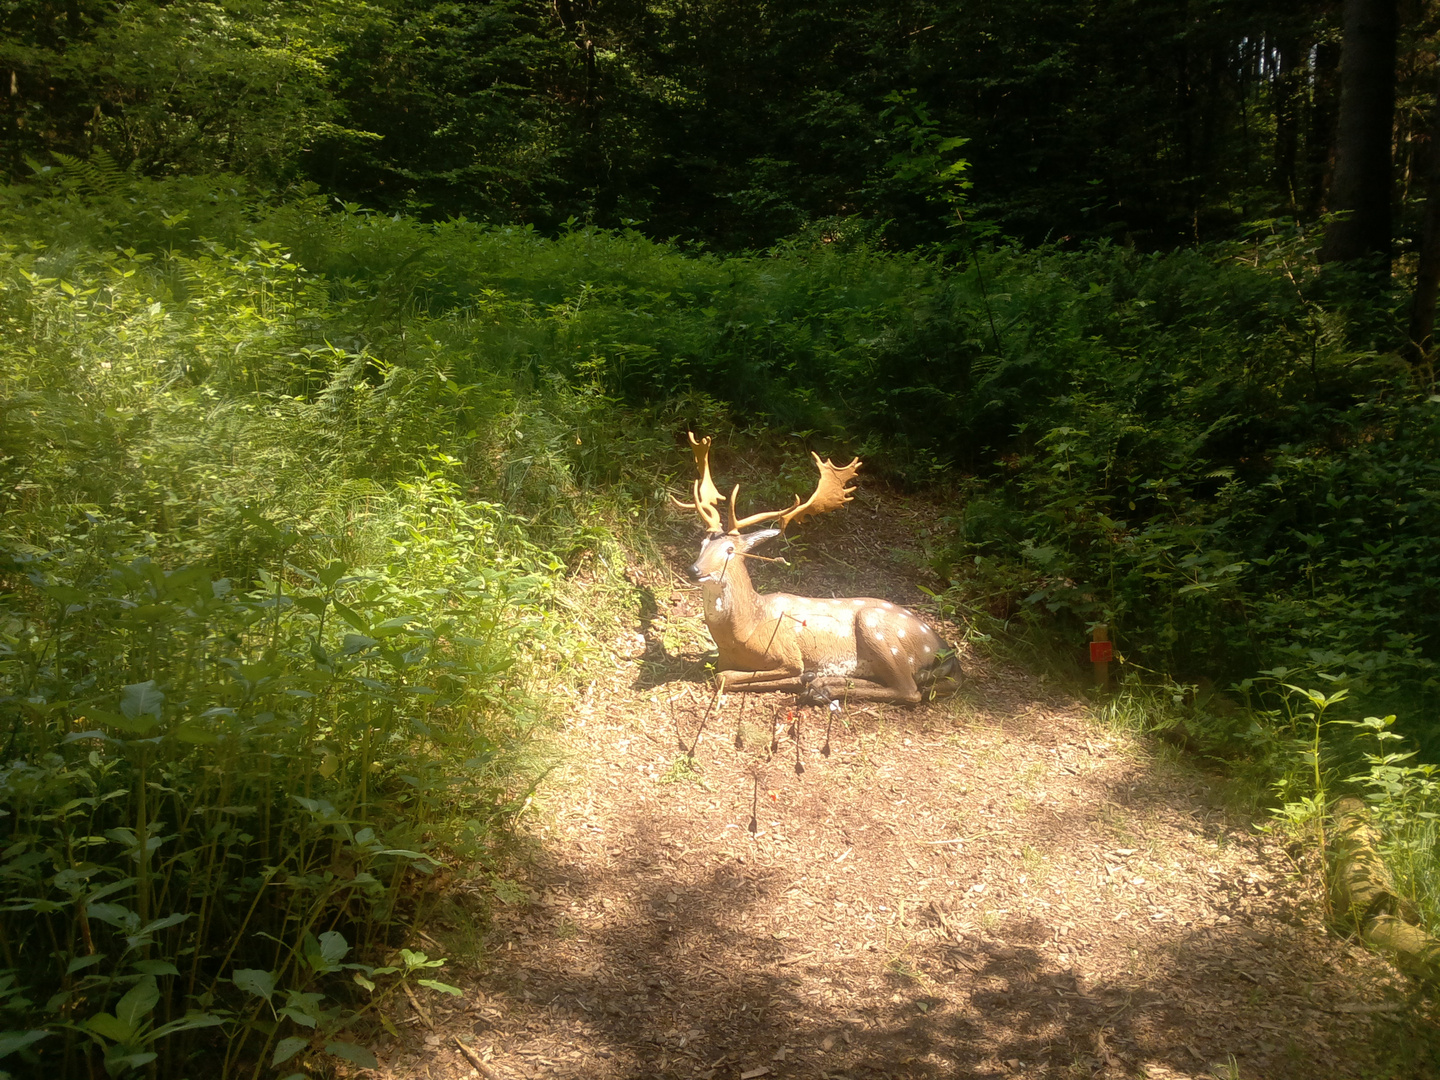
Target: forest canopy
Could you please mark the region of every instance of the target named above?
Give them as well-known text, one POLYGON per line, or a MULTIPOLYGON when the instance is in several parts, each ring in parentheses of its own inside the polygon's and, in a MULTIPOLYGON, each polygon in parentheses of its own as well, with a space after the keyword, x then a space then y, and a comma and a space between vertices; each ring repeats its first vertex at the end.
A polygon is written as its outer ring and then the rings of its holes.
MULTIPOLYGON (((569 219, 737 249, 858 217, 902 247, 950 238, 958 210, 1025 242, 1109 238, 1150 250, 1231 237, 1242 222, 1273 216, 1312 221, 1328 209, 1340 115, 1343 6, 1338 3, 1102 0, 1098 2, 793 4, 755 2, 359 2, 9 0, 0 10, 0 65, 9 70, 8 95, 0 96, 0 142, 12 177, 53 152, 83 157, 95 148, 146 175, 233 169, 273 184, 309 180, 341 198, 389 212, 554 226, 569 219)), ((1402 243, 1414 248, 1433 162, 1435 10, 1430 3, 1391 1, 1391 46, 1395 192, 1402 243)))

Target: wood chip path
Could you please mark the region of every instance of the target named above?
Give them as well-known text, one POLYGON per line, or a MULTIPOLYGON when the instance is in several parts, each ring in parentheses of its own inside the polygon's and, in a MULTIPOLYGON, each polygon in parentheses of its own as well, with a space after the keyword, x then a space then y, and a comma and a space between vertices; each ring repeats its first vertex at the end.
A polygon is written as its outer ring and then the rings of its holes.
MULTIPOLYGON (((695 597, 672 575, 650 572, 645 623, 618 636, 611 664, 576 694, 563 736, 568 758, 527 825, 532 853, 522 873, 526 894, 498 905, 478 886, 470 903, 463 884, 428 931, 452 959, 444 977, 465 986, 464 1000, 427 996, 424 1017, 401 1006, 399 1038, 379 1043, 383 1078, 626 1080, 860 1080, 963 1077, 1308 1080, 1318 1077, 1440 1076, 1399 980, 1387 965, 1326 930, 1303 850, 1226 813, 1216 780, 1165 750, 1095 725, 1081 702, 1040 686, 1033 677, 969 656, 967 689, 955 700, 911 709, 854 708, 834 727, 824 756, 826 713, 778 695, 728 696, 704 726, 690 774, 678 745, 693 740, 709 705, 695 597)), ((888 562, 887 596, 924 608, 903 560, 888 562)), ((852 572, 838 564, 821 595, 854 591, 852 572)))

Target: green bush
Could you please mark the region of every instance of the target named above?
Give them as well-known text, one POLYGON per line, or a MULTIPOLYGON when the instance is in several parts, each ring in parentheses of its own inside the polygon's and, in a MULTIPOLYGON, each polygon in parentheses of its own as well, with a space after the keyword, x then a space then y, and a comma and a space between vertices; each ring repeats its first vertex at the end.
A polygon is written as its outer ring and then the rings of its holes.
MULTIPOLYGON (((950 534, 929 539, 947 600, 977 624, 1076 660, 1091 623, 1107 622, 1126 662, 1176 691, 1164 722, 1196 750, 1249 763, 1283 805, 1347 782, 1400 784, 1381 809, 1417 883, 1435 867, 1429 774, 1366 756, 1368 733, 1332 723, 1302 747, 1283 688, 1332 676, 1336 721, 1394 711, 1425 756, 1433 756, 1437 604, 1436 403, 1373 347, 1389 316, 1311 267, 1304 240, 1278 225, 1240 249, 1148 256, 1115 247, 979 251, 966 263, 876 250, 864 233, 817 235, 761 255, 725 259, 585 227, 554 237, 460 220, 430 225, 327 205, 311 191, 262 192, 231 178, 153 182, 72 161, 33 187, 0 190, 0 699, 8 748, 0 766, 2 1052, 75 1069, 86 1053, 113 1073, 188 1074, 202 1054, 253 1064, 328 1052, 364 1064, 354 1030, 401 981, 424 978, 437 961, 412 953, 383 964, 423 909, 429 872, 456 857, 485 868, 544 767, 545 691, 583 659, 587 639, 637 600, 620 582, 627 549, 642 548, 685 457, 675 449, 685 430, 788 438, 868 458, 867 474, 959 490, 950 534), (1236 685, 1249 706, 1227 705, 1196 685, 1236 685)), ((759 483, 757 499, 805 486, 798 473, 759 483)))
POLYGON ((423 954, 382 963, 424 910, 436 866, 456 860, 483 874, 546 767, 538 683, 560 677, 584 642, 560 635, 565 565, 535 541, 578 536, 610 509, 574 498, 562 519, 529 523, 524 509, 578 494, 570 458, 518 447, 529 434, 567 432, 578 416, 600 428, 594 400, 562 386, 522 396, 503 374, 476 366, 469 384, 445 374, 460 351, 415 325, 394 358, 328 340, 362 308, 263 236, 170 242, 134 230, 150 249, 110 243, 127 231, 106 213, 154 186, 131 184, 114 193, 73 191, 11 211, 0 261, 0 468, 4 517, 0 581, 0 701, 6 750, 0 772, 4 1052, 73 1071, 190 1075, 200 1054, 224 1067, 335 1055, 366 1065, 369 1054, 347 1032, 405 981, 450 993, 423 954))

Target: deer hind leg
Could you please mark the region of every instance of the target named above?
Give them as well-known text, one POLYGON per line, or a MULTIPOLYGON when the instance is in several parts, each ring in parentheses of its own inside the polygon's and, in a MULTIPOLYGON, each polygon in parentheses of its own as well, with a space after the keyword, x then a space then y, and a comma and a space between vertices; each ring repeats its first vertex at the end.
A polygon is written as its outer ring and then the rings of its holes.
POLYGON ((962 685, 963 674, 958 658, 953 650, 947 648, 947 653, 942 660, 916 675, 916 681, 926 699, 933 700, 950 696, 957 692, 962 685))
POLYGON ((860 628, 856 638, 857 668, 865 673, 862 677, 818 675, 811 680, 809 697, 820 703, 839 697, 848 700, 900 704, 917 704, 925 698, 914 677, 911 653, 900 647, 900 640, 888 640, 882 626, 860 628))
POLYGON ((898 704, 917 704, 923 700, 923 695, 918 688, 909 693, 903 688, 894 688, 869 679, 819 677, 809 684, 804 696, 813 704, 825 704, 833 700, 858 701, 898 704))

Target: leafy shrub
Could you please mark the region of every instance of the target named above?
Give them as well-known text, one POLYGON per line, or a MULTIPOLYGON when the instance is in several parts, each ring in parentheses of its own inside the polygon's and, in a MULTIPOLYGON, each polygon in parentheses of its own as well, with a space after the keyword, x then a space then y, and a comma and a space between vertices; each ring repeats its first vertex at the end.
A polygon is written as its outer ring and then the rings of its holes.
MULTIPOLYGON (((102 1065, 111 1074, 189 1075, 198 1055, 296 1064, 327 1053, 367 1065, 370 1054, 344 1033, 405 980, 448 993, 422 954, 383 962, 423 912, 437 866, 453 860, 486 867, 545 769, 535 680, 556 677, 581 642, 559 647, 557 609, 564 565, 530 537, 572 535, 589 512, 537 529, 475 487, 516 473, 510 446, 487 441, 495 421, 519 431, 564 424, 488 377, 461 387, 431 355, 404 363, 326 342, 327 329, 350 319, 356 308, 263 237, 114 250, 94 239, 119 225, 85 216, 110 196, 60 196, 76 213, 59 238, 8 245, 0 255, 0 361, 5 525, 0 577, 0 696, 6 745, 0 777, 4 1026, 0 1050, 75 1073, 102 1065)), ((576 492, 564 461, 530 459, 525 469, 549 491, 576 492)), ((44 231, 44 211, 16 230, 44 231)))

